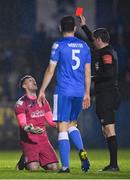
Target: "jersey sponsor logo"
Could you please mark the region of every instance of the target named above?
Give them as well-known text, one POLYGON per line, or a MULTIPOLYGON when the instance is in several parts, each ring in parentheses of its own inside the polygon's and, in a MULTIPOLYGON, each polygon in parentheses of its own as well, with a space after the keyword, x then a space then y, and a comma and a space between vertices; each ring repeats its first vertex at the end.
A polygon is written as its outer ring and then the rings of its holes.
POLYGON ((68 43, 68 45, 67 43, 68 47, 77 48, 83 48, 83 44, 79 43, 68 43))
POLYGON ((37 110, 31 113, 31 118, 36 118, 45 116, 45 111, 41 110, 37 110))
POLYGON ((110 55, 105 55, 104 54, 103 59, 104 64, 112 64, 112 56, 110 55))
POLYGON ((57 49, 59 46, 59 44, 55 43, 54 43, 52 47, 52 49, 57 49))

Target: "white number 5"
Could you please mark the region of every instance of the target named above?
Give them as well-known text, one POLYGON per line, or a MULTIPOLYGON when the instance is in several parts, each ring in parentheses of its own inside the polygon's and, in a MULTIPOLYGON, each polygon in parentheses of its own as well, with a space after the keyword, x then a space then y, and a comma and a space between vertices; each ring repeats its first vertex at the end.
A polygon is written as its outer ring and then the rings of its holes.
POLYGON ((76 61, 76 64, 74 65, 72 65, 72 69, 75 70, 79 68, 80 64, 80 58, 75 54, 79 54, 80 52, 80 50, 78 49, 73 49, 72 52, 72 60, 76 61))

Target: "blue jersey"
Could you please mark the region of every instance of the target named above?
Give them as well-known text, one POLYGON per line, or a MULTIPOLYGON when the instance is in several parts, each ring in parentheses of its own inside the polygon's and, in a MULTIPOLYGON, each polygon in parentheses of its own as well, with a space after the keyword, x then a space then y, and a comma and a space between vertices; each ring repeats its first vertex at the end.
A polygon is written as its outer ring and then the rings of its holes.
POLYGON ((57 63, 56 83, 56 87, 55 92, 57 94, 67 95, 66 96, 80 97, 84 96, 85 86, 85 64, 87 63, 91 63, 91 60, 90 49, 87 44, 83 41, 75 37, 65 37, 55 42, 52 47, 51 55, 50 59, 51 63, 57 63))

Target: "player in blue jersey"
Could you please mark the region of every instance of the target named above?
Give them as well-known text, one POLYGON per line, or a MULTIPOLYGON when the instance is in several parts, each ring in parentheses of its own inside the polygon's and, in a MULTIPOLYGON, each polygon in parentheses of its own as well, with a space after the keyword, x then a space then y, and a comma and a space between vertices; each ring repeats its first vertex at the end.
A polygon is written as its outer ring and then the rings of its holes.
POLYGON ((88 171, 90 165, 88 160, 87 153, 84 148, 80 132, 77 127, 77 120, 78 116, 82 109, 87 109, 90 105, 90 94, 91 72, 91 59, 90 50, 87 44, 83 41, 73 36, 76 30, 75 21, 72 16, 67 16, 62 18, 60 22, 60 31, 62 32, 63 38, 57 41, 53 44, 51 53, 50 62, 44 76, 38 99, 39 105, 45 98, 45 91, 51 80, 53 76, 56 68, 56 84, 54 96, 54 108, 53 112, 54 120, 58 122, 58 129, 59 133, 58 136, 58 140, 59 152, 62 165, 60 172, 64 172, 68 173, 70 172, 69 165, 69 160, 70 148, 69 137, 76 146, 79 152, 79 156, 81 160, 81 167, 84 172, 88 171))

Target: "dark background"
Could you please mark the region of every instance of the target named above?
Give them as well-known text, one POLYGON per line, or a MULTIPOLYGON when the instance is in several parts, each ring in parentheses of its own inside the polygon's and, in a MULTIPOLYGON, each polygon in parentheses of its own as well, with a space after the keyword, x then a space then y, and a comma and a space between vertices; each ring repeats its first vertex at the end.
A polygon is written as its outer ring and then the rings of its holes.
MULTIPOLYGON (((26 74, 31 74, 36 78, 39 87, 41 84, 42 78, 49 61, 49 57, 52 43, 58 38, 60 37, 57 28, 59 18, 67 14, 69 9, 69 14, 74 15, 74 12, 77 5, 81 5, 85 8, 90 8, 85 6, 85 2, 80 4, 78 0, 54 0, 52 5, 52 1, 44 0, 44 2, 51 2, 47 12, 54 9, 50 6, 55 5, 55 12, 52 12, 51 16, 46 18, 48 20, 37 25, 38 19, 38 0, 0 0, 0 149, 19 149, 19 132, 16 119, 14 113, 14 106, 17 99, 22 93, 18 86, 19 79, 26 74), (50 26, 53 29, 49 29, 50 26)), ((117 52, 119 60, 119 81, 121 96, 121 104, 116 114, 116 125, 119 148, 126 148, 130 147, 130 73, 130 13, 129 9, 130 5, 130 0, 121 1, 123 0, 94 0, 90 2, 90 6, 94 6, 94 25, 91 29, 98 27, 107 27, 111 36, 111 43, 117 52)), ((105 148, 105 142, 101 132, 100 124, 95 113, 95 106, 94 95, 92 94, 92 106, 86 111, 82 112, 79 118, 79 127, 81 131, 85 145, 85 146, 93 148, 105 148)), ((49 136, 53 144, 57 147, 57 131, 48 127, 47 127, 49 136)), ((47 98, 52 106, 52 97, 54 84, 53 80, 47 91, 47 98)), ((84 34, 79 30, 79 36, 85 40, 84 34)), ((43 10, 43 16, 47 16, 43 10)), ((93 83, 92 85, 92 91, 93 93, 93 83)))

